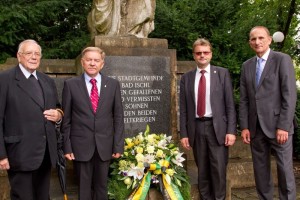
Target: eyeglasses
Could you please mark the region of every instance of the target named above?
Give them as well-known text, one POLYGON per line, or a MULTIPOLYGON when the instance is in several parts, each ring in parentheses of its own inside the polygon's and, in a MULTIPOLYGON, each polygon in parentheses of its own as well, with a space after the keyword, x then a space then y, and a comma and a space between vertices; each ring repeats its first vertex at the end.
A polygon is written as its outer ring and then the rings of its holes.
POLYGON ((28 58, 33 56, 34 55, 37 57, 41 57, 41 53, 37 52, 22 52, 20 53, 26 56, 24 57, 28 57, 28 58))
POLYGON ((84 59, 86 62, 90 62, 94 61, 96 63, 102 62, 104 60, 100 59, 95 59, 88 58, 84 59))
POLYGON ((208 51, 203 51, 205 52, 194 52, 195 55, 199 56, 203 54, 204 55, 208 55, 212 52, 208 51))

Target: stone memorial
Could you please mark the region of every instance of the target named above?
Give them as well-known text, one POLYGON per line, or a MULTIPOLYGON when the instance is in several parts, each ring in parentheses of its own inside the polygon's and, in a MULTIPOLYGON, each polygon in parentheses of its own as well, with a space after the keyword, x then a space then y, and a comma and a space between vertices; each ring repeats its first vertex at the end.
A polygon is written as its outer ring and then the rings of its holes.
POLYGON ((133 136, 137 133, 145 129, 146 125, 149 124, 153 133, 169 133, 170 115, 171 103, 170 96, 170 75, 169 58, 165 57, 152 56, 128 56, 124 57, 120 56, 108 56, 105 61, 105 65, 102 72, 107 75, 120 81, 123 106, 124 112, 125 132, 126 136, 133 136))

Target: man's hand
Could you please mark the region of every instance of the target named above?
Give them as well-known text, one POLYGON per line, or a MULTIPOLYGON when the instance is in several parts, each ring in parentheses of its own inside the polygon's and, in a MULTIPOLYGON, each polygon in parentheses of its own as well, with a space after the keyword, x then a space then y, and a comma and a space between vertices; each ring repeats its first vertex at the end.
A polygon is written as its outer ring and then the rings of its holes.
POLYGON ((74 154, 72 153, 68 153, 70 154, 65 154, 65 158, 71 161, 71 160, 75 160, 74 154))
POLYGON ((182 138, 181 140, 181 144, 183 147, 184 148, 187 150, 190 150, 191 148, 189 143, 189 139, 187 138, 182 138))
POLYGON ((231 146, 235 143, 236 137, 234 134, 228 134, 230 133, 226 134, 225 141, 225 146, 231 146))
POLYGON ((242 135, 243 143, 248 144, 250 144, 250 133, 249 129, 244 129, 243 131, 242 129, 241 137, 242 135))
POLYGON ((281 144, 285 144, 287 142, 288 138, 288 132, 284 130, 280 129, 277 129, 276 134, 277 143, 283 145, 281 144))
POLYGON ((0 160, 0 170, 9 170, 10 168, 9 162, 7 158, 3 158, 5 159, 0 160))
POLYGON ((121 155, 120 153, 114 153, 113 155, 112 153, 112 157, 116 159, 122 156, 121 155))
POLYGON ((44 113, 43 112, 45 118, 50 121, 57 122, 61 120, 62 118, 62 113, 55 109, 48 109, 50 110, 45 110, 44 113))

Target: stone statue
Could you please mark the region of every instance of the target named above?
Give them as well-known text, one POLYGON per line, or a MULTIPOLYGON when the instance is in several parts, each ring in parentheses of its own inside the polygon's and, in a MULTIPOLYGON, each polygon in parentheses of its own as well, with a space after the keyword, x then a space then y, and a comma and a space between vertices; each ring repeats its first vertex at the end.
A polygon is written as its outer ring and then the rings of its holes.
POLYGON ((154 30, 154 19, 156 4, 155 0, 93 0, 93 4, 92 9, 88 16, 88 24, 91 34, 92 39, 95 35, 116 36, 129 36, 133 35, 140 38, 147 38, 149 33, 154 30))

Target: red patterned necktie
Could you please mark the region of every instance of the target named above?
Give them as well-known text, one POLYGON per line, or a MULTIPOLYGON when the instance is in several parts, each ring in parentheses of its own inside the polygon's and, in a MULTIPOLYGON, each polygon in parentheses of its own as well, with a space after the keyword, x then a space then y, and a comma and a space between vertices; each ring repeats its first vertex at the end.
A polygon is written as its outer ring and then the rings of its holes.
POLYGON ((99 99, 97 86, 96 81, 97 83, 96 79, 91 79, 90 81, 92 85, 91 94, 90 93, 90 98, 92 105, 94 113, 96 113, 97 108, 99 99))
POLYGON ((201 75, 199 82, 198 89, 198 95, 197 110, 197 114, 199 117, 203 117, 205 113, 205 104, 206 88, 206 80, 204 74, 206 71, 204 70, 202 70, 200 71, 201 75))

